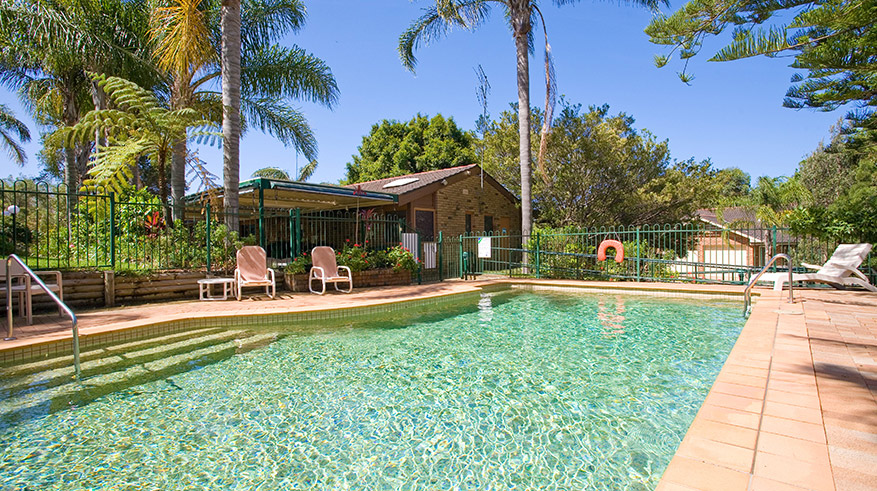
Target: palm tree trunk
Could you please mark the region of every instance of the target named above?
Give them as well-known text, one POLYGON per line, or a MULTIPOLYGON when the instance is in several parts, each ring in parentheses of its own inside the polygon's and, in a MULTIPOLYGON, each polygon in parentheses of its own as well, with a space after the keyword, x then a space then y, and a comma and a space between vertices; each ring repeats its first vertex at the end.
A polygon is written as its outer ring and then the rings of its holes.
MULTIPOLYGON (((519 8, 512 11, 512 19, 517 57, 518 116, 519 128, 519 150, 521 185, 521 205, 522 231, 523 239, 527 242, 532 231, 531 189, 531 179, 530 114, 529 91, 529 57, 528 34, 530 30, 529 9, 519 8)), ((524 263, 528 262, 525 254, 524 263)))
POLYGON ((223 0, 221 14, 222 45, 221 49, 223 121, 223 152, 224 162, 223 166, 225 222, 230 231, 238 231, 239 191, 240 165, 239 161, 240 119, 240 94, 241 22, 240 0, 223 0))
POLYGON ((183 204, 185 193, 186 184, 185 180, 187 149, 187 142, 184 140, 180 140, 173 145, 173 149, 171 165, 171 192, 173 208, 173 220, 183 220, 183 204))

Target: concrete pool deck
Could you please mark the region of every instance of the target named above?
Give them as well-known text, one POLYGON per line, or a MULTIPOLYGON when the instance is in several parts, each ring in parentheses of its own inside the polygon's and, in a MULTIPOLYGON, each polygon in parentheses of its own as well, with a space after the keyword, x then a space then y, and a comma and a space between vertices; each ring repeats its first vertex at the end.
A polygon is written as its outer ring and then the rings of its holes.
MULTIPOLYGON (((732 489, 736 490, 785 489, 842 490, 877 489, 877 294, 815 289, 795 291, 795 304, 785 303, 788 295, 761 289, 750 317, 711 390, 664 475, 658 489, 732 489)), ((329 311, 479 291, 480 286, 510 282, 504 279, 473 282, 452 281, 428 285, 354 290, 353 294, 312 295, 308 293, 282 294, 274 301, 258 295, 243 301, 210 302, 186 301, 89 311, 79 314, 81 337, 88 337, 182 319, 329 311)), ((16 318, 16 340, 0 342, 0 359, 9 354, 70 340, 70 321, 54 315, 37 316, 35 326, 25 326, 16 318)), ((594 289, 651 291, 673 296, 694 293, 722 296, 739 295, 743 287, 707 285, 525 280, 511 282, 594 289)))

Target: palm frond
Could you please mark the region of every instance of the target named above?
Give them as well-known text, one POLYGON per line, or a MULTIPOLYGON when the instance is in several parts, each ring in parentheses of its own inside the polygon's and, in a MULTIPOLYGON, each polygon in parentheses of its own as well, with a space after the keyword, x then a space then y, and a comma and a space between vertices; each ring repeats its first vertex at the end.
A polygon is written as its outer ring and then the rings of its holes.
POLYGON ((398 50, 403 66, 414 72, 417 61, 413 51, 422 46, 427 46, 432 42, 445 37, 453 27, 457 27, 469 30, 473 30, 482 24, 487 20, 490 8, 489 0, 436 0, 436 5, 425 9, 423 14, 399 37, 398 50))
POLYGON ((285 144, 291 146, 301 153, 309 160, 315 159, 318 151, 317 142, 312 130, 301 112, 276 99, 254 99, 246 97, 241 97, 241 109, 249 124, 273 136, 285 144))
POLYGON ((241 77, 241 89, 243 93, 265 98, 278 98, 287 97, 299 100, 305 100, 333 107, 337 102, 339 94, 337 83, 330 69, 325 62, 296 46, 284 47, 274 45, 255 48, 246 53, 242 58, 241 77))
POLYGON ((302 28, 306 20, 307 12, 302 0, 244 0, 241 2, 242 16, 241 34, 242 38, 242 52, 246 53, 247 51, 271 44, 281 39, 288 34, 296 32, 302 28))
POLYGON ((299 181, 307 181, 315 172, 318 165, 317 160, 312 160, 303 167, 300 171, 298 178, 299 181))
POLYGON ((153 9, 150 21, 151 27, 149 35, 155 46, 154 57, 159 68, 177 74, 190 74, 195 72, 214 56, 215 52, 210 42, 205 16, 202 10, 202 0, 173 0, 170 5, 153 9))

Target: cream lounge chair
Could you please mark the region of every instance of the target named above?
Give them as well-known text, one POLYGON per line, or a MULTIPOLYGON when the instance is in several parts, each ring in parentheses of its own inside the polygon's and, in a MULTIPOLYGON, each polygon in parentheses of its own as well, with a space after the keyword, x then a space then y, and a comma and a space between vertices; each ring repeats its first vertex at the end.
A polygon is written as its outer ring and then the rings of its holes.
MULTIPOLYGON (((26 321, 28 325, 33 324, 33 311, 32 304, 34 295, 45 294, 45 290, 30 278, 21 266, 13 262, 10 268, 10 272, 12 279, 12 284, 11 289, 13 293, 18 295, 19 312, 22 317, 26 317, 26 321)), ((58 295, 59 299, 63 302, 63 282, 61 273, 58 271, 39 271, 35 273, 41 277, 46 285, 50 290, 58 295), (42 278, 49 275, 54 276, 56 282, 52 283, 42 278)), ((7 294, 5 282, 6 276, 6 259, 0 260, 0 293, 3 293, 3 298, 7 294)), ((59 308, 60 315, 64 315, 63 310, 59 308)))
MULTIPOLYGON (((821 266, 804 263, 801 264, 810 269, 819 270, 814 273, 793 273, 792 282, 819 282, 826 283, 836 288, 841 288, 851 286, 858 286, 873 292, 877 292, 877 288, 873 286, 865 275, 857 269, 867 257, 872 247, 871 244, 865 243, 861 244, 840 244, 826 263, 821 266)), ((759 280, 764 281, 774 281, 774 290, 780 291, 788 280, 788 272, 764 274, 759 280)))
POLYGON ((276 290, 274 271, 267 267, 267 256, 265 250, 258 246, 244 246, 236 253, 237 265, 234 274, 236 298, 240 301, 243 287, 259 287, 264 286, 266 292, 272 299, 275 298, 276 290))
POLYGON ((308 283, 309 289, 312 293, 316 293, 321 295, 326 293, 326 283, 333 283, 336 290, 346 293, 351 293, 353 286, 352 275, 349 266, 337 266, 335 251, 330 247, 323 246, 313 248, 312 253, 312 259, 313 265, 309 274, 308 283), (322 286, 322 291, 315 291, 312 286, 313 279, 321 282, 322 286), (338 283, 348 283, 349 287, 345 290, 338 288, 338 283), (339 270, 345 270, 347 276, 340 274, 339 270))

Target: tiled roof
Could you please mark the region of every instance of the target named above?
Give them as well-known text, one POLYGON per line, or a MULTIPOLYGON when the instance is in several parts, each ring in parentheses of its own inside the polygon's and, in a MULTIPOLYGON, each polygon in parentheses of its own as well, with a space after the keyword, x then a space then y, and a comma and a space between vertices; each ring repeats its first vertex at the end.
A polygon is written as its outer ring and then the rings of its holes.
POLYGON ((360 186, 362 190, 369 192, 377 192, 390 193, 401 195, 411 192, 450 177, 461 173, 476 167, 476 164, 461 166, 394 177, 377 180, 358 183, 347 185, 350 189, 360 186), (418 180, 401 186, 384 188, 384 185, 403 178, 416 178, 418 180))
MULTIPOLYGON (((696 217, 705 222, 721 227, 726 227, 739 232, 760 242, 765 243, 769 241, 772 231, 772 227, 762 223, 751 210, 741 207, 730 207, 722 209, 722 217, 720 221, 717 210, 713 209, 700 209, 696 211, 696 217)), ((781 229, 776 232, 776 242, 782 244, 794 243, 795 239, 786 231, 781 229)))

